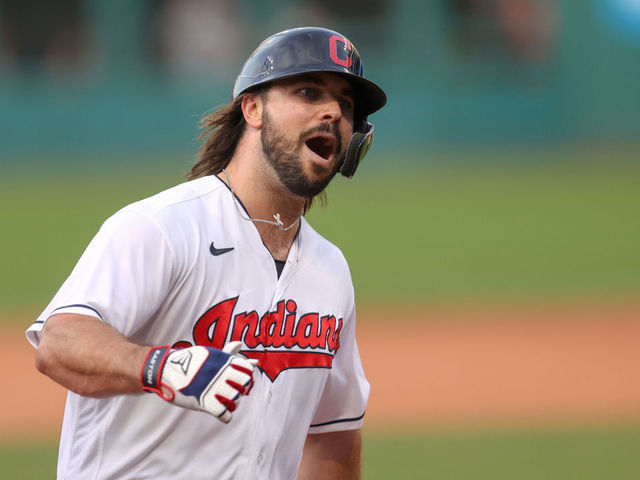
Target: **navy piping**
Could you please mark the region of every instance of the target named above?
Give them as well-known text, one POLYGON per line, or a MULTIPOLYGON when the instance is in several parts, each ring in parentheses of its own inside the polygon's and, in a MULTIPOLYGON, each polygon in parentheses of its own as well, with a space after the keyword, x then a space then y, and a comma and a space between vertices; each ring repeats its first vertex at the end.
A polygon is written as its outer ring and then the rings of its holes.
POLYGON ((229 191, 235 198, 243 209, 249 218, 251 218, 251 217, 248 211, 238 196, 232 191, 230 187, 226 182, 216 175, 212 175, 221 182, 229 191))
POLYGON ((94 308, 87 305, 79 304, 74 304, 70 305, 62 306, 58 308, 57 308, 50 313, 52 314, 57 311, 65 308, 78 307, 85 308, 91 310, 97 314, 100 319, 100 320, 104 320, 101 314, 94 308))
POLYGON ((329 425, 339 423, 349 422, 361 420, 364 416, 364 412, 361 416, 353 418, 335 420, 321 423, 317 424, 313 424, 309 426, 311 427, 317 427, 329 425))

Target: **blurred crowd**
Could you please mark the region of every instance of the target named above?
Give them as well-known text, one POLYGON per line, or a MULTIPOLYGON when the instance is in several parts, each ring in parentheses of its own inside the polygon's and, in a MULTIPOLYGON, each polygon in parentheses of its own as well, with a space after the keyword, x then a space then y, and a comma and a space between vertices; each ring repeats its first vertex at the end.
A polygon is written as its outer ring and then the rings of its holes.
MULTIPOLYGON (((353 0, 346 2, 335 0, 313 0, 264 2, 256 0, 144 0, 133 2, 90 0, 59 0, 52 2, 41 0, 0 0, 0 64, 3 68, 20 71, 81 71, 105 56, 105 41, 118 36, 118 29, 136 45, 129 45, 129 50, 138 52, 139 60, 177 75, 210 74, 228 66, 232 68, 255 40, 252 32, 258 28, 261 34, 279 30, 282 24, 295 25, 309 24, 339 28, 348 24, 348 30, 357 30, 358 44, 378 47, 393 30, 393 18, 397 9, 390 0, 353 0), (135 22, 136 37, 123 31, 130 29, 135 22)), ((549 0, 437 0, 446 20, 447 34, 456 53, 462 56, 495 55, 518 61, 542 61, 552 53, 559 26, 559 16, 555 1, 549 0)))
MULTIPOLYGON (((91 0, 59 0, 52 2, 41 0, 0 0, 0 65, 5 69, 27 72, 45 72, 81 71, 104 56, 111 46, 104 43, 117 43, 119 32, 132 41, 127 49, 138 52, 138 59, 151 68, 157 67, 174 74, 209 74, 220 68, 224 68, 246 55, 247 48, 273 24, 272 31, 280 30, 282 24, 301 26, 307 24, 330 26, 350 18, 357 18, 357 23, 374 26, 388 15, 391 2, 387 0, 353 0, 347 3, 336 0, 316 0, 263 2, 254 0, 141 0, 134 2, 91 0), (131 35, 132 24, 137 35, 131 35)), ((374 42, 378 37, 376 29, 365 28, 359 38, 364 42, 374 42)))
POLYGON ((265 37, 290 27, 307 25, 333 28, 353 40, 365 61, 365 74, 384 85, 390 96, 389 108, 379 115, 377 145, 391 148, 447 145, 569 142, 592 141, 637 143, 640 120, 640 61, 640 0, 359 0, 55 0, 0 0, 0 121, 11 125, 0 130, 0 149, 22 151, 33 143, 27 134, 38 119, 44 146, 58 145, 61 150, 79 137, 91 149, 102 142, 99 128, 87 124, 86 117, 98 118, 113 136, 112 144, 127 148, 150 143, 177 145, 193 125, 190 115, 204 105, 226 101, 230 86, 250 51, 265 37), (123 124, 120 112, 126 111, 135 126, 157 108, 156 119, 165 123, 148 132, 148 138, 131 138, 132 125, 123 124))

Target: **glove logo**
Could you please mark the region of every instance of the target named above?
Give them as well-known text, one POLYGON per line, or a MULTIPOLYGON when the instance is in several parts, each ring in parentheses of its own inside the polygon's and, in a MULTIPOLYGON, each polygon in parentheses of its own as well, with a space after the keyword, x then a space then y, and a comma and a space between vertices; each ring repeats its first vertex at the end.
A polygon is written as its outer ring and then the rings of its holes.
POLYGON ((171 358, 170 362, 174 364, 179 365, 183 373, 186 375, 188 371, 191 361, 192 357, 192 353, 188 351, 185 351, 171 358))
MULTIPOLYGON (((259 368, 273 381, 284 370, 292 368, 331 368, 333 357, 340 347, 339 338, 344 321, 334 315, 321 315, 315 312, 298 314, 296 302, 291 299, 278 302, 276 310, 259 315, 256 311, 233 313, 239 297, 235 297, 223 301, 212 307, 195 323, 193 330, 193 345, 207 346, 222 349, 226 342, 240 341, 249 348, 241 352, 246 356, 260 361, 259 368)), ((184 348, 193 346, 188 340, 174 343, 173 348, 184 348)))

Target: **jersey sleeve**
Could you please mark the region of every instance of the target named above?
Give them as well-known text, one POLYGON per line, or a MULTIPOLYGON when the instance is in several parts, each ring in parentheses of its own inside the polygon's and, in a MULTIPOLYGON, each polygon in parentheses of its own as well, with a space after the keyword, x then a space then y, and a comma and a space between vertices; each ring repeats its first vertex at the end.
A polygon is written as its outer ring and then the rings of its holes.
POLYGON ((118 212, 107 220, 89 244, 69 276, 46 308, 25 334, 34 347, 38 345, 41 330, 49 317, 58 313, 74 313, 95 317, 108 324, 125 336, 129 336, 138 330, 159 306, 170 287, 172 274, 172 254, 170 246, 159 227, 149 217, 130 209, 125 209, 118 212))
POLYGON ((310 434, 349 430, 361 428, 370 390, 370 386, 364 373, 355 336, 355 307, 353 307, 350 315, 345 321, 344 326, 339 338, 340 347, 334 358, 331 370, 316 412, 309 430, 310 434))

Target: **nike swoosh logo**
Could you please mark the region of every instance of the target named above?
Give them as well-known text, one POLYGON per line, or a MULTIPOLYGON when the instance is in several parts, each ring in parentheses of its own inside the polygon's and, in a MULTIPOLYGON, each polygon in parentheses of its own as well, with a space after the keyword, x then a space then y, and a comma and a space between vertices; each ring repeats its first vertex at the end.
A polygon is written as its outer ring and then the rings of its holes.
POLYGON ((221 248, 215 248, 214 243, 212 242, 209 249, 211 254, 215 256, 218 256, 222 254, 227 253, 235 249, 233 248, 235 247, 221 248))

